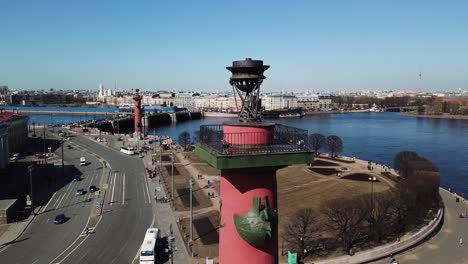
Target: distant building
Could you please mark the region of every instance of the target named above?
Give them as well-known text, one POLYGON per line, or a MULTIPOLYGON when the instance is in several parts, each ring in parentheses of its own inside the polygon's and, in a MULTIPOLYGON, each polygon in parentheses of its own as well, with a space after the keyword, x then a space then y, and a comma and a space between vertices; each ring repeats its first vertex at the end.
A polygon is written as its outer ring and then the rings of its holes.
POLYGON ((175 106, 180 107, 184 107, 190 109, 192 109, 194 106, 193 97, 192 93, 178 93, 176 94, 175 95, 174 102, 175 106))
POLYGON ((103 99, 104 95, 105 96, 104 92, 104 88, 102 84, 102 82, 99 86, 98 91, 98 96, 99 100, 103 99))
POLYGON ((320 107, 319 96, 314 94, 312 95, 305 95, 297 96, 297 103, 298 107, 305 111, 320 111, 320 107))
POLYGON ((265 109, 266 111, 284 109, 297 108, 298 106, 297 101, 297 97, 293 94, 266 94, 268 95, 263 95, 262 100, 262 105, 265 109))
POLYGON ((0 86, 0 105, 5 105, 7 104, 8 92, 8 86, 0 86))
POLYGON ((332 100, 331 96, 319 96, 319 101, 320 111, 331 111, 332 107, 333 107, 332 100))
POLYGON ((19 153, 24 151, 27 145, 28 139, 28 127, 27 123, 28 121, 28 117, 11 112, 0 112, 0 123, 1 123, 7 126, 8 142, 8 146, 9 154, 14 155, 12 154, 19 153))
POLYGON ((3 168, 7 167, 9 159, 9 155, 8 136, 8 125, 3 122, 0 122, 0 169, 3 168))

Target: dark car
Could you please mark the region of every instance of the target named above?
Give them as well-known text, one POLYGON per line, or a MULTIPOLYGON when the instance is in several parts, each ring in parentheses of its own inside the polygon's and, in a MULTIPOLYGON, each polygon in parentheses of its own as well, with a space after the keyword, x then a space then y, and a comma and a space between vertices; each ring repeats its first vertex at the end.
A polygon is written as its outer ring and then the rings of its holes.
POLYGON ((76 191, 76 195, 81 196, 79 195, 84 195, 85 194, 85 190, 83 189, 79 189, 76 191))
POLYGON ((84 178, 79 177, 81 176, 77 176, 72 180, 75 181, 80 181, 84 178))
POLYGON ((60 214, 56 216, 54 220, 54 224, 61 224, 65 222, 66 218, 67 217, 63 214, 60 214))
POLYGON ((89 187, 89 192, 93 193, 99 190, 100 189, 95 186, 93 185, 89 187))

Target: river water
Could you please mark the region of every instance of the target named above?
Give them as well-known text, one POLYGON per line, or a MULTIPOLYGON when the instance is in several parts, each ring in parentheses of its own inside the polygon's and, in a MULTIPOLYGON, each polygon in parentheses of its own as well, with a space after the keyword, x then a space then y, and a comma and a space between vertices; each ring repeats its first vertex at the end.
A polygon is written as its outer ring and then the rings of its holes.
MULTIPOLYGON (((342 154, 376 162, 393 167, 393 158, 400 151, 406 150, 415 151, 420 155, 434 162, 438 167, 441 173, 441 186, 453 188, 457 192, 468 193, 468 120, 432 119, 401 116, 396 113, 355 113, 351 114, 318 115, 295 118, 268 120, 286 125, 307 129, 309 133, 320 133, 326 136, 335 135, 342 137, 344 148, 342 154)), ((224 121, 236 119, 211 118, 180 123, 175 125, 156 128, 156 133, 170 136, 177 140, 179 134, 184 131, 191 133, 199 129, 199 125, 220 123, 224 121)))
MULTIPOLYGON (((315 115, 298 118, 291 118, 268 120, 286 125, 307 129, 309 133, 320 133, 326 136, 331 135, 336 135, 342 138, 344 146, 343 155, 355 157, 373 161, 393 167, 393 158, 399 151, 406 150, 415 151, 420 155, 434 162, 441 172, 441 186, 453 188, 457 192, 468 193, 468 120, 437 119, 409 117, 387 112, 389 113, 362 113, 323 115, 315 115)), ((199 130, 200 125, 211 124, 218 124, 223 122, 237 120, 232 118, 205 118, 200 120, 189 121, 155 128, 156 133, 160 135, 167 135, 177 140, 178 136, 181 132, 186 131, 193 135, 195 131, 199 130)), ((42 115, 30 114, 30 124, 33 120, 38 124, 56 124, 72 122, 83 120, 107 118, 106 116, 90 114, 83 115, 46 114, 42 115)))

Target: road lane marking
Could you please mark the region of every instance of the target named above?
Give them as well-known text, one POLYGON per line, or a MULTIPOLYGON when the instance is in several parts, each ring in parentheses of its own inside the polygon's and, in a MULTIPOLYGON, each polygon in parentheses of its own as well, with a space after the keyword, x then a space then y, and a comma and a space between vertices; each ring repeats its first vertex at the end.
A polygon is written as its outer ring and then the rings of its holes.
POLYGON ((36 260, 32 263, 30 264, 34 264, 38 262, 40 260, 38 259, 36 260))
POLYGON ((56 207, 55 205, 55 209, 58 209, 60 205, 67 193, 63 193, 63 196, 62 194, 61 198, 58 203, 56 207))
MULTIPOLYGON (((69 252, 71 253, 69 253, 59 262, 56 263, 60 263, 64 261, 75 251, 79 248, 82 243, 84 243, 89 236, 86 236, 74 249, 69 252)), ((77 239, 81 237, 79 235, 77 239)))
POLYGON ((45 211, 53 199, 57 192, 54 192, 54 193, 44 208, 43 208, 41 213, 45 211))
MULTIPOLYGON (((148 181, 145 173, 144 175, 144 182, 146 183, 144 183, 146 186, 146 190, 148 198, 148 203, 151 204, 151 198, 150 194, 148 181)), ((145 199, 145 204, 146 202, 146 197, 145 199)))
POLYGON ((137 260, 138 256, 139 258, 141 247, 139 247, 137 252, 134 258, 131 263, 132 264, 136 261, 134 260, 137 260))
POLYGON ((114 200, 115 187, 116 183, 117 173, 114 173, 114 175, 112 187, 112 192, 110 204, 111 204, 115 201, 114 200))
POLYGON ((123 174, 123 182, 122 197, 122 205, 126 204, 125 203, 125 171, 123 174))
POLYGON ((64 193, 60 193, 53 206, 55 210, 57 204, 60 200, 61 196, 65 194, 64 193))
MULTIPOLYGON (((137 252, 134 258, 131 263, 133 264, 138 257, 139 257, 140 253, 141 247, 139 247, 137 252)), ((155 219, 155 215, 153 214, 152 222, 151 223, 150 228, 154 227, 155 219)))

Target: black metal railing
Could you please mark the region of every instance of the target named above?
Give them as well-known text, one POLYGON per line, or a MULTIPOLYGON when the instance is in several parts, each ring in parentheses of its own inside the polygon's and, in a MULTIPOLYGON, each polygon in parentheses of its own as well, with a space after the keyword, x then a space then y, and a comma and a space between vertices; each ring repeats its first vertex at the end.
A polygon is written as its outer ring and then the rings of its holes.
POLYGON ((204 125, 200 127, 199 144, 208 151, 216 155, 224 155, 233 156, 238 155, 286 153, 297 152, 310 152, 307 130, 276 124, 272 132, 253 132, 231 133, 224 133, 223 129, 223 125, 204 125), (271 140, 265 142, 265 138, 270 138, 271 140))

